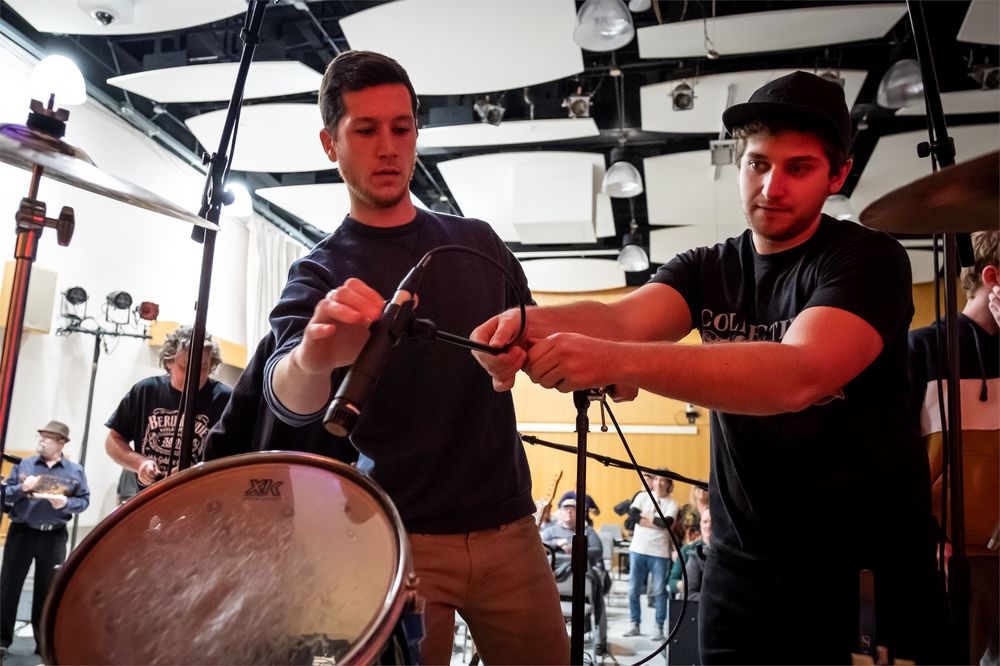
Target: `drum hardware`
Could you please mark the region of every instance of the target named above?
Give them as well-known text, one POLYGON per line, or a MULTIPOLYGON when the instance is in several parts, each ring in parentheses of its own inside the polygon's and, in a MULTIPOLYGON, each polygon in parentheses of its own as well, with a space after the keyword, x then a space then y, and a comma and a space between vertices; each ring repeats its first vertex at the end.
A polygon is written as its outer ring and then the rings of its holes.
POLYGON ((941 170, 884 196, 861 213, 861 222, 876 229, 907 233, 944 233, 945 323, 946 337, 941 350, 947 354, 947 413, 942 415, 943 430, 945 474, 950 474, 952 554, 948 568, 948 590, 954 640, 952 657, 955 663, 968 663, 968 651, 970 586, 968 561, 965 554, 964 489, 960 391, 956 389, 959 375, 957 276, 961 265, 973 265, 973 256, 968 231, 995 229, 998 217, 998 165, 1000 153, 992 153, 955 167, 955 142, 949 137, 930 46, 930 38, 921 0, 906 0, 920 66, 927 109, 929 141, 918 145, 918 156, 933 156, 941 170))

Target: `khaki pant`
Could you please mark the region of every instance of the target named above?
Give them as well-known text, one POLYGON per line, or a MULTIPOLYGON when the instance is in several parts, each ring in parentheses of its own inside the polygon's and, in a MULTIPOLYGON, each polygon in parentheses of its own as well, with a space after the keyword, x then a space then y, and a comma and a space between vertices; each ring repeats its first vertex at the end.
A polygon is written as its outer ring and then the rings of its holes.
POLYGON ((491 529, 468 533, 442 535, 414 534, 409 535, 415 572, 419 578, 418 592, 425 602, 426 637, 420 647, 423 664, 449 664, 451 657, 454 634, 455 611, 459 612, 468 625, 484 664, 569 664, 569 643, 551 567, 532 517, 528 517, 491 529))

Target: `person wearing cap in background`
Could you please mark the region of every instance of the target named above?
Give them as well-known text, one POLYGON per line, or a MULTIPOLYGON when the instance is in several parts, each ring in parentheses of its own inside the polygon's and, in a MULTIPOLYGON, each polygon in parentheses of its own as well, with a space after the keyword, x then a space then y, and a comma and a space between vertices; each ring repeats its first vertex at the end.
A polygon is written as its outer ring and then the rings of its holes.
MULTIPOLYGON (((600 510, 597 504, 589 494, 585 494, 587 515, 585 516, 586 522, 593 527, 593 517, 600 515, 600 510)), ((565 499, 576 499, 576 492, 573 490, 568 490, 562 496, 558 504, 561 508, 565 499)))
MULTIPOLYGON (((683 252, 662 266, 647 284, 614 303, 583 302, 529 310, 524 344, 496 357, 475 353, 499 390, 509 390, 520 368, 537 384, 565 392, 596 386, 631 386, 712 409, 711 506, 714 542, 707 561, 699 610, 701 655, 704 663, 844 663, 859 650, 860 570, 874 571, 877 644, 887 646, 891 656, 932 663, 943 662, 944 602, 935 569, 926 455, 907 411, 906 333, 913 313, 910 268, 904 249, 890 236, 821 214, 825 199, 841 189, 851 168, 852 121, 841 87, 806 72, 795 72, 771 81, 723 113, 723 123, 735 138, 740 198, 749 230, 719 244, 683 252), (832 527, 846 522, 852 527, 853 548, 829 548, 832 527), (694 327, 700 332, 703 345, 674 345, 694 327)), ((483 323, 471 337, 496 346, 514 340, 518 329, 517 313, 506 312, 483 323)))
POLYGON ((63 450, 69 439, 69 427, 63 423, 54 420, 38 430, 37 455, 22 460, 14 466, 6 483, 5 501, 10 508, 10 524, 3 552, 2 567, 0 571, 0 647, 5 655, 13 639, 17 608, 22 588, 30 566, 34 561, 35 567, 31 622, 37 646, 42 608, 56 571, 66 557, 67 523, 71 517, 84 511, 89 505, 90 492, 83 467, 63 457, 63 450))

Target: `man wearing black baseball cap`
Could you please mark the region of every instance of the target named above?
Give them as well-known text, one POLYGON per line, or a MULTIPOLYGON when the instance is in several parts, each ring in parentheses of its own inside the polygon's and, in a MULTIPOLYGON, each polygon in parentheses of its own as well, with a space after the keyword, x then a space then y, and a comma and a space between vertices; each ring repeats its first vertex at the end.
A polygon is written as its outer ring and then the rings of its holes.
MULTIPOLYGON (((682 253, 663 265, 646 285, 613 303, 584 302, 529 310, 526 335, 530 348, 516 346, 500 357, 475 356, 492 375, 495 390, 509 390, 520 368, 536 383, 565 392, 596 386, 631 386, 710 408, 712 443, 710 493, 714 545, 707 561, 699 608, 703 663, 844 663, 867 647, 860 645, 861 618, 875 611, 873 645, 887 645, 891 656, 929 663, 941 662, 943 596, 936 579, 926 457, 907 411, 906 335, 913 312, 909 259, 890 236, 821 214, 826 198, 840 190, 851 168, 851 119, 839 85, 805 72, 795 72, 768 83, 722 116, 736 142, 740 197, 749 230, 722 243, 682 253), (859 582, 862 569, 874 572, 874 608, 862 599, 859 582), (699 331, 703 345, 676 345, 693 327, 699 331)), ((518 314, 510 311, 483 323, 471 337, 495 345, 509 343, 518 334, 518 314)))

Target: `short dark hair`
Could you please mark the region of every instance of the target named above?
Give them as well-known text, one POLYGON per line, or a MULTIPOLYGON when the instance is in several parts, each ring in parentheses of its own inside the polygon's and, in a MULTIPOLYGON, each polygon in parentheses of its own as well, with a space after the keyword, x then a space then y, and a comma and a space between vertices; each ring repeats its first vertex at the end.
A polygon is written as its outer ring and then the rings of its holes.
POLYGON ((850 152, 840 147, 840 141, 823 125, 804 119, 774 118, 766 118, 753 120, 744 125, 733 128, 731 132, 735 140, 737 167, 746 149, 746 143, 749 138, 760 136, 773 136, 786 131, 793 131, 811 134, 817 137, 820 141, 830 166, 830 175, 838 173, 851 157, 850 152))
POLYGON ((976 232, 971 235, 971 241, 973 246, 974 264, 968 267, 964 267, 961 272, 961 282, 968 299, 973 298, 978 290, 983 286, 981 275, 984 268, 989 265, 1000 267, 1000 257, 998 257, 998 248, 1000 248, 1000 231, 993 230, 976 232))
POLYGON ((413 86, 405 69, 394 59, 376 52, 351 50, 340 54, 329 64, 324 74, 319 91, 319 108, 325 128, 332 133, 336 132, 337 125, 347 110, 343 102, 343 94, 385 84, 403 84, 410 93, 412 111, 415 120, 419 109, 419 102, 413 86))
MULTIPOLYGON (((184 325, 177 328, 167 336, 159 354, 159 361, 161 366, 167 370, 179 353, 189 351, 193 334, 193 327, 184 325)), ((205 333, 204 344, 207 350, 210 346, 211 362, 210 371, 214 372, 222 362, 221 350, 217 342, 215 342, 210 334, 205 333)))

